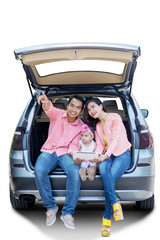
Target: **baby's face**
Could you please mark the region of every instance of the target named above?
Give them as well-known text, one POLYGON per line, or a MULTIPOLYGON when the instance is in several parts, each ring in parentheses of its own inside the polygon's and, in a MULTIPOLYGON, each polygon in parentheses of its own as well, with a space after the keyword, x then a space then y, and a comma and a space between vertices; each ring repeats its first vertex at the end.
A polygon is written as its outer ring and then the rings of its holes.
POLYGON ((81 139, 84 144, 89 144, 93 138, 92 134, 90 132, 86 131, 87 132, 81 132, 81 139))

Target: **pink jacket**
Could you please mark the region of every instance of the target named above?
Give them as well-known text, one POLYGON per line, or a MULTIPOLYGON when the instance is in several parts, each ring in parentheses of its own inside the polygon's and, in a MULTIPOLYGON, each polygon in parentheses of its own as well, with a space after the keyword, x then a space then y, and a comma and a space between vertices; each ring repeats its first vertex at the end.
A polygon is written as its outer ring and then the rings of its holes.
POLYGON ((56 108, 50 102, 50 108, 46 111, 44 110, 47 116, 49 117, 50 121, 48 136, 48 137, 41 149, 42 152, 47 152, 51 154, 55 151, 58 157, 59 156, 68 153, 73 153, 73 151, 78 151, 78 142, 80 138, 81 134, 81 127, 83 123, 78 117, 75 122, 71 123, 68 122, 67 117, 67 113, 65 110, 61 110, 56 108))
MULTIPOLYGON (((111 154, 115 155, 113 156, 118 156, 122 154, 128 149, 131 147, 131 143, 128 141, 127 136, 126 130, 123 123, 121 118, 119 114, 113 113, 109 113, 108 119, 107 120, 104 126, 105 135, 109 146, 107 151, 106 154, 110 157, 111 154)), ((95 151, 99 153, 105 153, 105 146, 103 142, 103 129, 99 122, 96 127, 95 137, 97 146, 95 151)))

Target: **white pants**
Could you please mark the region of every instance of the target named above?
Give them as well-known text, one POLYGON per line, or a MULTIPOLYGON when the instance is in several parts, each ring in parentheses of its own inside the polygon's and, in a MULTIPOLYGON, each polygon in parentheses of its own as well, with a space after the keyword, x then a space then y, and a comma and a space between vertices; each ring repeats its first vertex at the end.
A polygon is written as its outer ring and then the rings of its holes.
POLYGON ((82 162, 81 165, 81 167, 88 168, 88 167, 97 166, 96 162, 92 163, 89 161, 85 161, 87 162, 82 162))

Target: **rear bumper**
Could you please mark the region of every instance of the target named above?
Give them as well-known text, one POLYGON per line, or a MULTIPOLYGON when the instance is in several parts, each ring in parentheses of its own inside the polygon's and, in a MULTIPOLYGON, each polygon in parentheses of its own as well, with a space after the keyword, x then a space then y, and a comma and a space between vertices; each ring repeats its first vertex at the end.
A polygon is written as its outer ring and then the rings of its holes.
MULTIPOLYGON (((128 177, 122 176, 116 183, 116 190, 117 196, 120 201, 141 201, 149 198, 153 195, 154 191, 154 177, 128 177)), ((41 198, 37 189, 35 182, 34 173, 31 178, 27 178, 11 177, 10 180, 12 192, 14 197, 18 198, 23 195, 31 195, 35 197, 39 201, 41 201, 41 198)), ((81 188, 79 195, 79 201, 81 202, 86 201, 84 202, 97 201, 104 201, 105 199, 104 193, 103 186, 101 182, 100 176, 97 175, 94 182, 87 181, 82 183, 81 188)), ((65 190, 66 182, 66 176, 64 175, 61 176, 53 175, 50 178, 52 187, 52 191, 53 197, 57 200, 64 200, 66 192, 65 190)))
MULTIPOLYGON (((155 167, 154 158, 152 149, 146 150, 140 150, 139 163, 134 172, 126 174, 116 181, 116 189, 117 197, 122 201, 140 201, 145 200, 149 198, 153 195, 154 191, 155 167)), ((10 183, 12 192, 14 197, 18 198, 22 195, 33 195, 37 200, 41 200, 38 190, 36 186, 35 181, 34 171, 30 169, 29 165, 27 165, 27 161, 25 161, 25 166, 21 167, 13 167, 17 164, 23 163, 23 156, 22 152, 18 152, 13 151, 10 166, 10 183)), ((105 201, 103 187, 100 176, 97 174, 93 182, 88 181, 82 182, 81 188, 79 196, 79 201, 105 201)), ((64 172, 60 169, 55 169, 53 173, 50 175, 50 179, 52 188, 52 194, 56 200, 65 200, 66 178, 67 178, 64 172)))
MULTIPOLYGON (((116 191, 119 201, 142 201, 152 197, 153 193, 154 192, 149 191, 141 190, 118 190, 116 191)), ((81 202, 100 202, 105 201, 104 193, 105 192, 100 190, 98 191, 87 191, 81 190, 80 192, 78 201, 81 202)), ((39 191, 37 190, 25 190, 19 191, 21 190, 15 190, 17 191, 13 191, 13 196, 18 199, 21 197, 19 196, 33 196, 39 201, 41 201, 42 200, 39 194, 39 191)), ((53 191, 53 195, 55 200, 60 201, 64 201, 65 199, 65 191, 58 190, 60 191, 53 191)))

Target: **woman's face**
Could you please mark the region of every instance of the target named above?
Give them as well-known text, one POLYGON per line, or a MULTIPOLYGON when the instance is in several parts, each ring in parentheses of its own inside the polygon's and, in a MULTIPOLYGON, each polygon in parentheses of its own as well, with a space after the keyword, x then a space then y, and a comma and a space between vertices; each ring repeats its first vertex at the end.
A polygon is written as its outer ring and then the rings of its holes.
POLYGON ((95 119, 98 118, 99 118, 99 117, 102 112, 102 104, 100 105, 98 105, 94 102, 90 102, 88 105, 87 110, 88 108, 88 114, 95 119))

